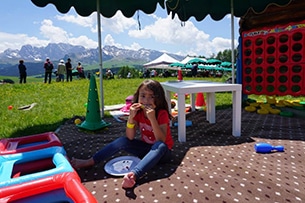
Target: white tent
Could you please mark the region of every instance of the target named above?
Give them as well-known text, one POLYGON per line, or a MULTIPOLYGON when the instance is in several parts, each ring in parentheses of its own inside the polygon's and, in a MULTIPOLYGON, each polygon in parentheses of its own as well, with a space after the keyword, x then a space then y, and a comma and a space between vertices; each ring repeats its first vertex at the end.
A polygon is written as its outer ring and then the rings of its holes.
POLYGON ((144 64, 143 67, 146 68, 165 69, 170 69, 169 65, 173 63, 178 62, 178 60, 177 60, 165 53, 159 57, 158 58, 154 60, 144 64))

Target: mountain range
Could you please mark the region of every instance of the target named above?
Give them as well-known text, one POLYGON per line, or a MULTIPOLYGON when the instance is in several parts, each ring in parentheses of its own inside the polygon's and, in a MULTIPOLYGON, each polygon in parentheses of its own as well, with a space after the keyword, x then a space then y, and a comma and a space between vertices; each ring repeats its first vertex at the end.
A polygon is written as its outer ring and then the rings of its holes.
MULTIPOLYGON (((58 63, 60 59, 64 59, 71 58, 73 65, 76 66, 77 62, 81 62, 85 66, 98 67, 99 61, 99 55, 98 48, 94 49, 88 49, 82 46, 76 46, 65 43, 51 43, 44 47, 37 47, 30 45, 23 45, 20 50, 16 49, 7 49, 0 54, 0 76, 19 76, 18 67, 18 63, 20 59, 24 60, 27 67, 27 72, 28 76, 35 75, 39 75, 45 73, 42 67, 46 58, 49 57, 54 64, 58 63)), ((103 46, 102 53, 103 67, 107 66, 110 68, 117 68, 124 65, 127 66, 140 67, 144 64, 161 56, 163 52, 152 50, 142 48, 138 50, 134 50, 124 49, 113 46, 103 46)), ((180 61, 185 57, 183 56, 168 53, 167 54, 180 61)))

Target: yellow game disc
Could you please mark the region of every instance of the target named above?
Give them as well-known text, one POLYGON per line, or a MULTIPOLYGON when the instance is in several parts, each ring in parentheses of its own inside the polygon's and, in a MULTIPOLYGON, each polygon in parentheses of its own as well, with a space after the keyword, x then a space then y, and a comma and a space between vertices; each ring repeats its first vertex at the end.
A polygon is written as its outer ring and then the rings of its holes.
POLYGON ((74 122, 76 125, 81 123, 82 121, 81 120, 77 118, 77 119, 74 120, 74 122))
POLYGON ((256 110, 257 109, 253 106, 246 106, 245 109, 246 111, 251 112, 255 112, 256 110))
POLYGON ((258 114, 269 114, 269 111, 267 109, 263 108, 259 109, 257 111, 258 114))

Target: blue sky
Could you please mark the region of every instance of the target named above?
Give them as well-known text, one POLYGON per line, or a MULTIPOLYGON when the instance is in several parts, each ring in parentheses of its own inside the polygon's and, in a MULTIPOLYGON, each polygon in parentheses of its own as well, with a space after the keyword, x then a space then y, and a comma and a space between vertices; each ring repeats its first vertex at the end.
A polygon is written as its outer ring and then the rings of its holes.
MULTIPOLYGON (((214 21, 208 15, 203 21, 197 22, 193 17, 182 26, 177 16, 173 19, 167 15, 167 11, 158 7, 155 13, 150 15, 140 12, 141 31, 139 28, 136 15, 131 18, 126 18, 119 11, 113 18, 106 18, 102 17, 102 45, 114 45, 118 47, 137 50, 143 48, 156 50, 183 55, 199 55, 209 57, 214 53, 215 54, 222 50, 231 48, 231 20, 229 15, 220 21, 214 21)), ((87 48, 95 48, 98 46, 97 25, 97 18, 95 13, 88 17, 82 17, 77 15, 73 8, 66 14, 62 14, 57 11, 55 6, 51 4, 43 8, 37 7, 29 0, 1 0, 1 4, 0 11, 1 15, 0 22, 0 53, 7 49, 20 49, 22 45, 29 44, 40 47, 52 43, 56 43, 63 42, 75 45, 81 45, 87 48)), ((235 48, 237 44, 238 32, 238 18, 235 18, 235 48)))

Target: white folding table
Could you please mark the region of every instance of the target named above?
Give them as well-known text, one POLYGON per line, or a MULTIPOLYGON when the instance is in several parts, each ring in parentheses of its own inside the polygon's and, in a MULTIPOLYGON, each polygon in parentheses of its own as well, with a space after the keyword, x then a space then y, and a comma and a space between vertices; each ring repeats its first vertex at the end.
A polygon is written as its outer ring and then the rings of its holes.
POLYGON ((232 84, 211 82, 196 80, 188 80, 184 81, 170 81, 161 83, 165 91, 169 108, 171 111, 171 92, 177 93, 178 97, 178 139, 181 143, 186 141, 186 128, 185 105, 185 94, 190 94, 190 101, 193 112, 195 109, 195 99, 196 93, 202 92, 206 93, 206 101, 207 105, 206 112, 206 116, 209 123, 216 123, 215 108, 215 92, 226 92, 231 91, 232 93, 232 130, 232 135, 237 136, 241 136, 241 97, 242 85, 238 84, 232 84))

